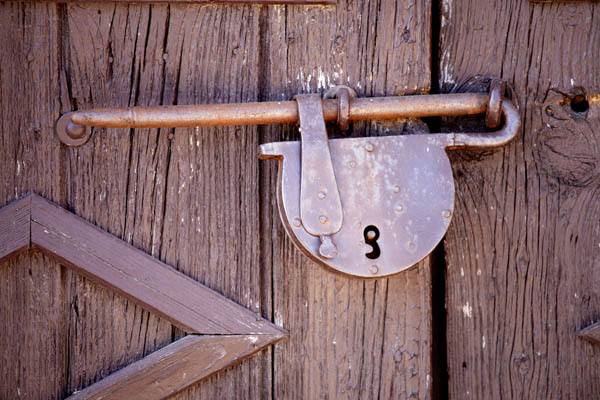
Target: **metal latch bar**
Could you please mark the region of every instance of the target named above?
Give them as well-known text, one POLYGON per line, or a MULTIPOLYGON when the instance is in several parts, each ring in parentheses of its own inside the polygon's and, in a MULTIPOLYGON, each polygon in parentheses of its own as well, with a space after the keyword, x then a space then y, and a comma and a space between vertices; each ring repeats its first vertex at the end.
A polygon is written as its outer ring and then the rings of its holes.
MULTIPOLYGON (((67 145, 76 146, 84 144, 91 134, 89 126, 116 128, 153 128, 243 125, 293 123, 300 120, 296 101, 270 102, 164 106, 140 106, 125 108, 105 108, 77 111, 65 114, 57 122, 57 133, 61 141, 67 145)), ((459 94, 425 95, 357 98, 351 100, 348 109, 348 119, 352 121, 376 119, 417 118, 432 116, 455 116, 481 114, 486 112, 490 96, 485 93, 463 93, 459 94)), ((327 99, 322 101, 323 117, 325 121, 336 121, 338 117, 338 104, 336 99, 327 99)))

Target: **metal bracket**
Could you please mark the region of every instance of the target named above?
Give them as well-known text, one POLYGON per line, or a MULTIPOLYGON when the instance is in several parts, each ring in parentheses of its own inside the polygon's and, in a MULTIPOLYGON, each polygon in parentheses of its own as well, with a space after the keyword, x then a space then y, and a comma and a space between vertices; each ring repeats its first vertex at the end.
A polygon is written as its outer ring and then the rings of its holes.
POLYGON ((337 249, 329 236, 341 230, 343 219, 342 206, 333 168, 320 96, 313 94, 296 96, 300 123, 301 143, 301 171, 300 194, 300 216, 304 228, 309 234, 319 237, 322 242, 318 253, 325 258, 334 258, 337 254, 337 249))

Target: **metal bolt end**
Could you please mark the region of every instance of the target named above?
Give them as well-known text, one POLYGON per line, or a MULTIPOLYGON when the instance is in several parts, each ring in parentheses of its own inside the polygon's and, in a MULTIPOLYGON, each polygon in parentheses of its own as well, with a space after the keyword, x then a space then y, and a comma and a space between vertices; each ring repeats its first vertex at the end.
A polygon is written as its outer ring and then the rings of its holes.
POLYGON ((322 257, 330 259, 338 255, 338 251, 330 236, 326 235, 320 235, 321 244, 319 249, 319 253, 322 257))
POLYGON ((74 112, 69 112, 59 118, 56 124, 56 133, 60 141, 67 146, 80 146, 86 143, 89 139, 91 135, 91 128, 86 126, 80 125, 73 122, 71 118, 74 112))
POLYGON ((374 145, 372 143, 368 142, 364 145, 364 149, 368 152, 370 152, 374 151, 374 145))
POLYGON ((394 193, 399 193, 401 190, 400 186, 396 185, 393 189, 394 193))
POLYGON ((318 193, 318 197, 321 201, 322 200, 326 198, 326 191, 324 190, 320 190, 318 193))
POLYGON ((348 164, 349 167, 351 168, 355 168, 357 165, 356 161, 350 161, 348 164))
POLYGON ((395 206, 395 211, 398 212, 402 212, 403 210, 403 206, 400 204, 399 204, 395 206))
POLYGON ((491 129, 495 129, 499 126, 501 122, 502 112, 502 103, 505 91, 506 91, 506 82, 500 79, 493 79, 490 85, 490 89, 487 107, 486 112, 486 126, 491 129))
POLYGON ((448 209, 446 209, 442 211, 442 216, 445 218, 450 218, 452 216, 452 212, 448 209))
POLYGON ((369 266, 369 271, 374 275, 378 273, 379 271, 379 269, 377 265, 373 265, 369 266))
POLYGON ((325 215, 321 215, 320 217, 319 215, 319 221, 322 225, 323 224, 327 223, 328 219, 325 215))

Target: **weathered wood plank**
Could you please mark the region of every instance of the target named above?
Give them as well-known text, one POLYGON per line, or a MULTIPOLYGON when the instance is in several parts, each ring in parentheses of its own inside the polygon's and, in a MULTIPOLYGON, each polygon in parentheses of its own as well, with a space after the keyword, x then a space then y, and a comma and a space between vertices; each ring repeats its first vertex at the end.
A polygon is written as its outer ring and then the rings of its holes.
POLYGON ((136 4, 136 3, 145 4, 152 4, 169 3, 174 4, 178 3, 191 4, 214 4, 218 5, 223 4, 262 4, 266 5, 273 4, 301 4, 310 5, 331 4, 335 4, 337 0, 32 0, 34 1, 45 2, 68 3, 103 3, 101 2, 136 4))
POLYGON ((30 248, 30 235, 31 205, 30 195, 24 198, 0 208, 0 263, 4 259, 17 253, 30 248))
MULTIPOLYGON (((173 131, 168 172, 165 217, 159 256, 181 271, 240 304, 270 319, 272 312, 271 278, 272 265, 261 260, 260 194, 257 150, 259 142, 256 126, 219 128, 177 129, 173 131)), ((176 78, 172 86, 177 104, 258 101, 261 89, 259 79, 265 67, 260 63, 261 45, 261 14, 267 9, 259 6, 193 6, 171 5, 166 50, 169 56, 166 76, 176 78)), ((270 397, 272 389, 272 365, 270 352, 264 352, 225 373, 216 375, 175 398, 251 398, 270 397)))
POLYGON ((515 0, 502 2, 486 1, 443 1, 440 52, 440 87, 446 91, 466 88, 465 82, 475 75, 501 76, 513 84, 523 120, 523 135, 503 150, 484 153, 459 152, 452 156, 457 186, 455 215, 446 239, 449 394, 451 398, 519 398, 523 399, 598 398, 600 393, 600 349, 577 336, 578 329, 600 316, 600 228, 597 222, 600 209, 597 167, 600 159, 600 105, 597 99, 600 91, 600 6, 589 2, 537 5, 515 0), (570 104, 578 94, 586 96, 589 110, 581 112, 570 104))
MULTIPOLYGON (((59 61, 58 51, 59 23, 55 4, 3 2, 0 6, 0 89, 0 204, 4 205, 32 191, 41 193, 58 202, 64 202, 64 189, 60 183, 64 178, 63 155, 53 133, 54 120, 59 116, 58 79, 56 72, 59 61)), ((0 369, 0 399, 54 399, 61 398, 68 381, 68 312, 69 303, 64 296, 64 270, 55 262, 40 254, 23 254, 2 262, 0 266, 0 369)))
MULTIPOLYGON (((365 281, 332 274, 313 264, 296 250, 287 237, 280 222, 275 199, 276 179, 276 163, 263 162, 261 168, 263 253, 264 263, 273 265, 275 322, 292 332, 289 340, 275 346, 274 398, 403 398, 411 396, 425 399, 431 396, 431 301, 430 260, 426 259, 416 267, 389 279, 365 281)), ((297 93, 323 92, 335 84, 345 84, 355 88, 360 96, 395 95, 428 92, 430 85, 430 1, 406 1, 384 2, 351 0, 338 2, 337 8, 277 6, 268 8, 265 49, 268 60, 265 72, 266 100, 287 100, 297 93)), ((354 124, 353 133, 364 136, 390 132, 402 132, 406 126, 401 122, 387 126, 375 122, 354 124)), ((264 127, 262 141, 298 140, 297 127, 264 127)), ((330 136, 340 135, 331 126, 330 136)))
POLYGON ((282 334, 281 330, 275 327, 257 315, 218 294, 141 251, 38 196, 33 195, 31 199, 32 207, 31 237, 32 245, 60 259, 87 277, 104 285, 128 298, 146 309, 151 310, 185 330, 192 333, 227 334, 282 334))
POLYGON ((99 399, 135 399, 154 400, 164 399, 176 393, 222 369, 237 363, 280 338, 280 336, 268 335, 205 336, 189 335, 114 373, 101 381, 73 394, 68 400, 99 399))
POLYGON ((597 0, 529 0, 530 2, 535 3, 565 3, 581 1, 586 1, 590 2, 599 1, 597 0))
MULTIPOLYGON (((62 64, 60 73, 65 76, 60 98, 65 98, 63 111, 91 107, 160 104, 165 86, 164 34, 168 18, 168 5, 131 5, 108 3, 69 4, 60 6, 62 64)), ((63 150, 67 155, 65 181, 69 209, 94 224, 156 257, 160 250, 169 142, 165 134, 160 135, 158 130, 142 130, 138 131, 98 129, 91 140, 84 147, 63 150)), ((127 299, 69 270, 69 279, 66 295, 70 304, 69 346, 69 386, 65 389, 68 393, 87 386, 114 371, 172 342, 173 326, 167 321, 136 305, 127 299)))
POLYGON ((68 315, 65 311, 69 306, 65 300, 63 287, 64 269, 43 254, 32 252, 25 252, 2 262, 0 266, 2 281, 0 287, 0 315, 3 319, 0 328, 0 399, 37 398, 62 399, 67 382, 67 361, 68 348, 66 344, 68 315))

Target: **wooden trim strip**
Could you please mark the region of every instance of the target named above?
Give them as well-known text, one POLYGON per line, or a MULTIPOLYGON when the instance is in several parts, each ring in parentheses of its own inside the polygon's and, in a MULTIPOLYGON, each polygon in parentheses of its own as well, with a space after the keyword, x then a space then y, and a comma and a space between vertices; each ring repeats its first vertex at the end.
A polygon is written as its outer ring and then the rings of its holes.
POLYGON ((260 334, 283 335, 284 331, 252 312, 123 241, 56 205, 34 194, 31 200, 31 240, 33 246, 55 257, 87 277, 121 294, 144 308, 161 316, 189 333, 222 334, 260 334))
POLYGON ((174 394, 220 370, 236 363, 278 340, 282 336, 272 335, 207 336, 189 335, 114 373, 100 381, 80 391, 74 393, 68 400, 94 399, 112 400, 123 399, 139 399, 154 400, 163 399, 174 394))
MULTIPOLYGON (((33 0, 34 2, 75 3, 116 3, 147 4, 170 3, 201 4, 261 4, 265 5, 288 4, 322 5, 335 5, 338 0, 33 0)), ((27 0, 19 0, 23 2, 27 0)))
POLYGON ((14 202, 0 209, 0 261, 30 248, 31 238, 30 230, 31 210, 31 194, 21 199, 14 202))
POLYGON ((600 345, 600 321, 578 331, 578 336, 590 341, 595 344, 600 345))

